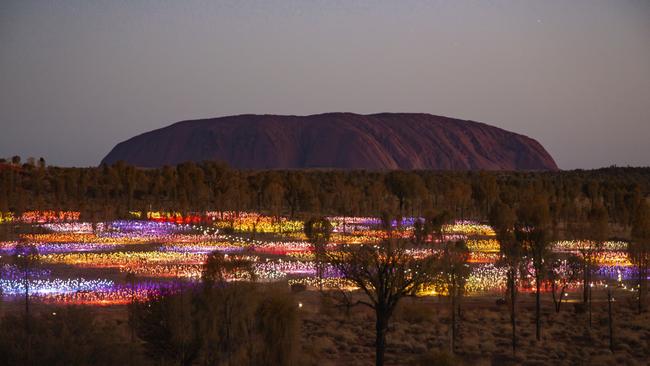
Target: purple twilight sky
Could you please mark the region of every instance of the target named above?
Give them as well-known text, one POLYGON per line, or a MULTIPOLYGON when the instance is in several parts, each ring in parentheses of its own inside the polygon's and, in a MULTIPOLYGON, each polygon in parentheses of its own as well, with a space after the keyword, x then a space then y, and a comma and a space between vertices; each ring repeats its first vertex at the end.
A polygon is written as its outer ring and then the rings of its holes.
POLYGON ((45 157, 48 163, 67 166, 95 166, 116 143, 138 134, 179 120, 247 113, 304 114, 338 111, 365 113, 388 112, 422 112, 481 121, 535 138, 545 146, 563 169, 599 167, 613 165, 650 165, 650 0, 547 0, 541 1, 473 0, 403 1, 299 0, 166 1, 144 0, 1 0, 0 5, 0 158, 15 155, 45 157))

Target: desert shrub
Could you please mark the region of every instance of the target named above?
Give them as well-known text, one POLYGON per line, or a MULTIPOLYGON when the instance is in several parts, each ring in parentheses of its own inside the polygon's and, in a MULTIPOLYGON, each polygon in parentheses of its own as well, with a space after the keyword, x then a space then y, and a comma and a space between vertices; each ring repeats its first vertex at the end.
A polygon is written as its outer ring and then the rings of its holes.
POLYGON ((257 332, 261 341, 255 364, 260 365, 291 365, 294 359, 298 342, 298 319, 297 308, 294 300, 287 291, 281 291, 270 289, 261 298, 256 312, 257 326, 257 332))
POLYGON ((255 285, 250 283, 231 283, 227 285, 204 289, 199 299, 200 319, 200 331, 203 342, 203 362, 207 364, 217 364, 221 363, 236 364, 250 364, 250 360, 256 352, 258 346, 255 341, 256 310, 259 302, 259 294, 255 285))
POLYGON ((405 301, 399 304, 396 314, 396 318, 411 323, 432 323, 436 318, 436 313, 434 308, 430 304, 426 304, 416 299, 413 301, 405 301))
POLYGON ((334 296, 329 295, 331 294, 324 294, 320 296, 319 307, 319 314, 325 317, 333 318, 338 316, 342 314, 342 310, 340 309, 339 304, 334 296))
POLYGON ((241 282, 231 282, 184 291, 184 294, 165 294, 154 297, 145 302, 137 304, 133 309, 137 333, 144 343, 148 354, 154 360, 175 364, 188 365, 196 363, 210 365, 292 365, 296 355, 298 323, 297 306, 287 286, 260 286, 253 283, 241 282))
POLYGON ((0 365, 23 365, 27 364, 38 365, 106 365, 125 364, 129 362, 128 344, 125 338, 116 331, 115 327, 110 324, 98 320, 95 313, 92 309, 75 307, 63 307, 50 312, 44 312, 33 317, 29 321, 29 338, 27 334, 24 315, 9 314, 4 316, 0 324, 0 365))
POLYGON ((198 324, 200 315, 194 305, 195 291, 183 291, 179 293, 163 293, 152 297, 147 301, 134 304, 130 309, 137 336, 143 341, 146 352, 152 359, 162 362, 167 362, 179 365, 191 365, 198 357, 201 345, 201 341, 198 324))
POLYGON ((445 351, 437 350, 431 350, 420 357, 414 364, 414 366, 456 366, 464 364, 460 360, 453 355, 445 351))
POLYGON ((298 283, 295 283, 290 286, 292 292, 294 293, 298 293, 306 291, 306 285, 298 283))
POLYGON ((573 304, 574 308, 574 312, 577 314, 584 314, 586 311, 586 305, 583 303, 575 303, 573 304))

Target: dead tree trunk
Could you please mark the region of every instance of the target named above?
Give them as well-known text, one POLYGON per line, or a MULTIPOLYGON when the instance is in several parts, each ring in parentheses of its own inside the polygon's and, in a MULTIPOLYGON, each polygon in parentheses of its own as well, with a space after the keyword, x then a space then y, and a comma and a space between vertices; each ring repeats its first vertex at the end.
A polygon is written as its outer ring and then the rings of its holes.
POLYGON ((613 326, 612 302, 613 301, 612 297, 611 288, 608 287, 608 316, 609 338, 609 346, 611 351, 613 352, 614 350, 613 326))
POLYGON ((383 310, 378 307, 376 310, 376 366, 383 366, 384 364, 385 353, 386 345, 386 335, 388 328, 388 318, 383 310))

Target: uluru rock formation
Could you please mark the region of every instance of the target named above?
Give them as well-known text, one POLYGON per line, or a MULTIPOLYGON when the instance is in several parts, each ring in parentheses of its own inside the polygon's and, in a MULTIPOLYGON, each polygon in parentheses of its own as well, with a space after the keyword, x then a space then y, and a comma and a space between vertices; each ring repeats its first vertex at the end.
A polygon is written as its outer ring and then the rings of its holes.
POLYGON ((102 164, 111 164, 121 160, 139 167, 158 167, 192 161, 198 162, 209 160, 222 161, 235 168, 252 169, 289 169, 322 168, 382 170, 397 169, 475 170, 558 170, 557 165, 541 144, 531 138, 482 123, 425 114, 403 113, 386 113, 367 115, 347 113, 328 113, 308 116, 262 115, 241 115, 179 122, 166 127, 142 134, 120 143, 102 160, 102 164))

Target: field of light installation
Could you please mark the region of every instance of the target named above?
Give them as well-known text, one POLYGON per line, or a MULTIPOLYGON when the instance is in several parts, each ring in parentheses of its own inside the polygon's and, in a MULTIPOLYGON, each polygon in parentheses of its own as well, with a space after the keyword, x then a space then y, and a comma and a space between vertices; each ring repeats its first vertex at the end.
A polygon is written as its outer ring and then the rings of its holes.
MULTIPOLYGON (((228 258, 244 258, 252 262, 256 281, 263 282, 287 281, 289 285, 303 285, 310 291, 319 287, 312 245, 303 234, 303 222, 251 213, 209 212, 192 218, 154 213, 145 218, 98 223, 80 222, 76 213, 41 213, 29 212, 18 218, 6 214, 4 218, 30 224, 35 233, 21 233, 17 241, 1 241, 2 268, 0 284, 5 301, 22 300, 27 290, 30 301, 57 304, 77 304, 101 306, 127 304, 135 298, 142 300, 162 289, 173 290, 182 286, 192 286, 200 280, 203 264, 208 254, 215 251, 225 253, 228 258), (31 255, 34 260, 29 269, 20 269, 13 263, 19 255, 31 255)), ((468 264, 470 271, 465 287, 466 296, 498 298, 503 296, 506 285, 506 269, 499 265, 499 244, 491 227, 480 222, 457 221, 442 228, 443 241, 464 240, 469 250, 468 264)), ((620 241, 608 241, 594 260, 596 266, 593 287, 613 286, 620 291, 635 291, 629 281, 635 276, 633 267, 625 251, 627 243, 620 241)), ((371 217, 329 217, 334 229, 326 250, 335 251, 341 246, 377 243, 387 234, 380 227, 381 219, 371 217)), ((567 257, 583 255, 581 242, 560 241, 552 244, 552 249, 560 262, 555 268, 557 278, 571 277, 567 257)), ((354 286, 343 278, 336 269, 326 265, 322 282, 324 288, 353 290, 354 286)), ((421 246, 409 249, 409 254, 415 256, 431 256, 440 250, 439 239, 434 239, 421 246)), ((397 235, 412 237, 415 218, 405 217, 400 223, 392 222, 397 235)), ((568 301, 578 298, 581 284, 575 277, 561 294, 568 301)), ((228 273, 228 281, 251 281, 249 273, 228 273)), ((532 276, 520 283, 519 292, 535 291, 532 276)), ((445 295, 440 290, 423 288, 417 295, 422 296, 445 295)), ((553 291, 547 280, 541 289, 546 292, 553 291)))

